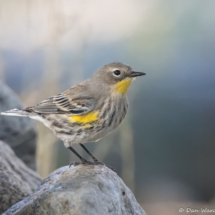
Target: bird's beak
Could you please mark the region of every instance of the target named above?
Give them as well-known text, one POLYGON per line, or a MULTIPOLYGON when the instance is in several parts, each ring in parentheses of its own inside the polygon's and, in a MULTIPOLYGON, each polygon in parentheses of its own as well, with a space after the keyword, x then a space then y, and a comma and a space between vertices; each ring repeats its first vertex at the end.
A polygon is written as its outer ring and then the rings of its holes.
POLYGON ((129 76, 130 77, 134 78, 132 77, 134 77, 146 75, 146 73, 140 72, 132 71, 129 76))

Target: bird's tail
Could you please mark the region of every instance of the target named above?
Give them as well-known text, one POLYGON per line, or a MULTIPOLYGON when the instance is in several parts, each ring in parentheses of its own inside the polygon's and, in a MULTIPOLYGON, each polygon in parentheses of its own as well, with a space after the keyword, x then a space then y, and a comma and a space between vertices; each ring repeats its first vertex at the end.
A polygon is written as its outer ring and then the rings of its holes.
POLYGON ((28 111, 25 110, 13 109, 5 112, 1 112, 0 114, 3 115, 19 116, 31 116, 32 113, 28 111))

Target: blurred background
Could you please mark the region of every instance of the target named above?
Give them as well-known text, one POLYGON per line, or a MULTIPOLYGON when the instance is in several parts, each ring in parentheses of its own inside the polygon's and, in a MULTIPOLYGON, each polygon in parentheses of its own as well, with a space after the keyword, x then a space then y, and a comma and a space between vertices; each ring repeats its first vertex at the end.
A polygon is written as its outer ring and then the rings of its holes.
MULTIPOLYGON (((0 79, 16 92, 26 106, 30 106, 50 96, 57 94, 90 77, 99 67, 112 62, 120 62, 128 64, 137 71, 146 72, 146 76, 139 78, 132 85, 128 94, 130 105, 129 111, 123 123, 113 132, 98 142, 86 144, 89 149, 98 159, 115 168, 127 185, 134 193, 138 201, 148 214, 177 214, 180 207, 192 207, 198 209, 202 207, 212 208, 215 204, 215 172, 214 168, 215 160, 215 29, 215 0, 188 0, 111 0, 107 1, 95 0, 88 1, 84 0, 0 0, 0 79)), ((39 136, 37 150, 37 170, 43 179, 51 172, 56 169, 78 159, 41 123, 37 123, 39 136)), ((87 158, 79 146, 74 148, 87 158)))

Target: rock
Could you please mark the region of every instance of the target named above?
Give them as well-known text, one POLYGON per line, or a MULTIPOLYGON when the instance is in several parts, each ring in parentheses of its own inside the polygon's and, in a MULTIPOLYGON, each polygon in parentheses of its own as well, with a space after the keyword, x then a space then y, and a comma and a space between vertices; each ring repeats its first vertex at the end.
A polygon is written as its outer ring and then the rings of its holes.
POLYGON ((11 207, 4 215, 37 215, 41 214, 46 215, 50 214, 53 215, 65 214, 78 215, 147 215, 137 202, 134 196, 130 190, 118 176, 117 174, 105 166, 99 165, 94 166, 90 165, 79 165, 77 166, 71 166, 71 169, 67 166, 59 169, 50 174, 42 183, 35 193, 32 194, 20 202, 11 207))
MULTIPOLYGON (((35 153, 36 155, 36 147, 37 135, 34 122, 30 118, 26 117, 6 116, 0 114, 0 140, 1 140, 9 144, 19 158, 21 158, 26 165, 35 170, 36 168, 35 153)), ((4 111, 16 108, 20 109, 24 107, 23 106, 18 97, 12 90, 0 81, 0 112, 4 112, 4 111)))
POLYGON ((17 157, 9 146, 5 143, 1 141, 0 142, 0 214, 7 210, 9 208, 16 203, 20 201, 26 197, 34 191, 40 184, 42 180, 40 178, 38 174, 29 168, 17 157))

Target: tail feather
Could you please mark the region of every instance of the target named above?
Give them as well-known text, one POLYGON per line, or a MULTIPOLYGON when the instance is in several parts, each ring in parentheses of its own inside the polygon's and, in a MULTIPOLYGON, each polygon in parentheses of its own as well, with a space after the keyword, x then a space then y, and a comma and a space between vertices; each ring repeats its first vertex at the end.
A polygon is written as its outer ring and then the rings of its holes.
POLYGON ((0 114, 3 115, 19 116, 30 116, 31 114, 31 113, 24 110, 14 109, 4 112, 1 112, 0 114))

